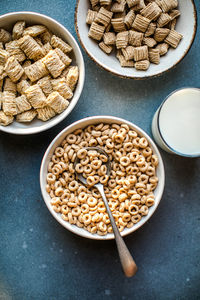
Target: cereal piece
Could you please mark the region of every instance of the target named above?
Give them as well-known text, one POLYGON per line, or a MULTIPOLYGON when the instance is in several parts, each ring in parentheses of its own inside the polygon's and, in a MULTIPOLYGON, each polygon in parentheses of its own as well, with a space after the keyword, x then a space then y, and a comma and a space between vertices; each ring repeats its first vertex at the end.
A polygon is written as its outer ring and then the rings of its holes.
POLYGON ((31 109, 31 105, 30 104, 27 100, 26 96, 24 95, 22 95, 16 98, 15 99, 16 104, 17 108, 17 112, 18 114, 31 109))
POLYGON ((143 33, 132 30, 130 30, 129 33, 129 44, 133 46, 138 47, 142 45, 142 43, 144 35, 143 33))
POLYGON ((77 83, 79 76, 79 70, 78 66, 74 66, 70 67, 69 71, 66 76, 66 80, 68 85, 71 89, 73 91, 77 83))
POLYGON ((160 43, 162 44, 158 44, 155 49, 158 49, 160 54, 160 56, 162 56, 166 54, 168 52, 169 46, 167 43, 160 43))
POLYGON ((68 44, 65 42, 60 38, 54 35, 53 35, 51 39, 51 44, 53 48, 58 48, 64 52, 65 54, 70 52, 72 51, 72 47, 68 44))
POLYGON ((16 96, 17 89, 17 85, 8 77, 5 79, 4 86, 4 91, 10 92, 14 94, 16 96))
POLYGON ((169 34, 165 39, 165 42, 174 48, 178 48, 177 47, 181 40, 183 36, 181 36, 183 35, 174 30, 171 30, 169 34))
POLYGON ((6 126, 12 123, 14 119, 15 118, 11 115, 7 115, 2 111, 0 111, 0 125, 5 126, 6 126))
POLYGON ((1 64, 0 66, 0 80, 3 80, 7 75, 7 74, 4 70, 4 68, 1 64))
POLYGON ((150 65, 150 64, 149 60, 140 60, 142 61, 137 61, 135 64, 135 69, 137 70, 141 70, 145 71, 148 70, 148 69, 150 65))
POLYGON ((140 11, 141 15, 142 15, 147 18, 151 20, 150 21, 156 20, 161 14, 162 12, 161 8, 154 2, 150 3, 144 8, 140 11))
POLYGON ((126 31, 125 23, 124 22, 124 18, 122 17, 118 18, 115 18, 111 19, 111 23, 115 32, 119 32, 126 31))
POLYGON ((26 80, 22 80, 18 83, 17 84, 17 90, 19 94, 24 94, 26 90, 27 89, 31 86, 30 85, 28 81, 26 80))
POLYGON ((157 42, 161 42, 166 38, 170 31, 168 28, 156 28, 154 36, 154 38, 157 42))
POLYGON ((149 48, 153 48, 157 43, 155 39, 150 37, 145 37, 143 40, 145 46, 146 44, 149 48))
POLYGON ((120 62, 121 67, 134 67, 134 62, 130 60, 128 62, 123 55, 122 56, 121 51, 118 50, 117 57, 120 62))
POLYGON ((125 0, 120 0, 119 4, 118 2, 114 2, 114 3, 111 8, 111 11, 117 13, 124 12, 125 8, 126 2, 125 0))
POLYGON ((0 28, 0 42, 5 43, 9 42, 9 40, 10 42, 12 38, 10 33, 2 28, 0 28))
POLYGON ((139 3, 132 8, 134 11, 139 11, 144 8, 145 8, 146 4, 145 6, 144 0, 139 0, 139 3))
POLYGON ((101 0, 99 1, 101 6, 105 6, 103 5, 107 6, 111 5, 112 1, 113 0, 101 0))
POLYGON ((88 36, 93 39, 100 41, 102 38, 104 33, 105 27, 100 25, 95 22, 93 22, 90 27, 90 29, 88 33, 88 36))
POLYGON ((53 50, 53 49, 50 43, 48 42, 45 44, 44 44, 42 48, 43 50, 44 55, 49 54, 47 53, 51 50, 53 50))
POLYGON ((107 54, 110 54, 113 48, 112 46, 107 45, 103 42, 100 42, 99 45, 100 49, 107 54))
POLYGON ((24 91, 26 92, 24 92, 28 100, 32 106, 36 109, 36 108, 40 108, 44 107, 47 103, 46 102, 46 98, 42 90, 38 84, 36 84, 29 87, 29 88, 24 91))
POLYGON ((160 0, 159 3, 159 5, 164 13, 165 13, 177 7, 178 5, 178 1, 176 0, 160 0))
POLYGON ((126 15, 126 11, 124 10, 123 12, 113 13, 113 18, 123 18, 124 19, 126 15))
POLYGON ((159 49, 153 49, 149 50, 149 61, 155 64, 159 64, 160 62, 160 53, 159 49))
POLYGON ((51 78, 50 76, 46 76, 37 81, 37 83, 40 87, 45 95, 46 96, 47 96, 53 92, 53 90, 51 82, 51 78))
POLYGON ((90 9, 89 9, 87 13, 86 22, 86 24, 91 25, 92 23, 95 19, 97 15, 97 12, 90 9))
POLYGON ((30 66, 32 64, 31 60, 26 60, 22 65, 23 68, 30 66))
POLYGON ((73 96, 73 93, 69 86, 68 85, 65 77, 59 79, 55 79, 51 81, 51 82, 53 90, 53 91, 57 91, 61 96, 68 100, 69 98, 70 100, 73 96))
POLYGON ((46 29, 40 36, 41 40, 43 44, 50 43, 51 42, 52 34, 47 28, 46 29))
POLYGON ((38 37, 34 37, 34 39, 38 44, 42 49, 44 45, 43 44, 40 37, 36 36, 38 37))
POLYGON ((24 29, 23 34, 24 35, 28 35, 34 37, 35 37, 45 32, 46 31, 46 27, 42 25, 35 25, 28 27, 24 29))
POLYGON ((29 59, 37 60, 43 57, 44 55, 43 50, 37 42, 31 36, 27 35, 24 36, 18 40, 17 41, 20 47, 24 52, 29 59))
POLYGON ((95 5, 97 6, 92 7, 93 10, 97 12, 100 10, 100 6, 99 5, 95 5))
POLYGON ((17 39, 21 38, 22 37, 25 26, 25 21, 18 21, 14 26, 12 32, 12 36, 14 40, 17 39))
POLYGON ((154 33, 156 29, 156 23, 151 22, 148 27, 146 33, 145 31, 145 36, 148 37, 154 34, 154 33))
POLYGON ((65 67, 65 65, 62 61, 58 55, 55 50, 50 50, 48 54, 42 59, 42 61, 45 65, 46 67, 54 78, 57 78, 61 74, 65 67))
POLYGON ((5 48, 6 50, 9 54, 11 56, 13 55, 19 62, 23 62, 26 58, 25 54, 24 53, 20 48, 17 41, 15 40, 5 44, 5 48))
POLYGON ((35 111, 37 111, 37 118, 43 121, 46 121, 52 118, 56 115, 55 111, 50 107, 48 106, 43 107, 45 108, 39 108, 35 111))
POLYGON ((130 8, 140 3, 140 0, 126 0, 128 7, 130 8))
POLYGON ((124 49, 122 49, 122 53, 127 61, 129 60, 133 60, 134 58, 134 47, 133 46, 129 46, 124 49))
POLYGON ((0 49, 0 65, 5 65, 5 64, 7 60, 10 55, 9 54, 6 50, 2 49, 0 49))
POLYGON ((55 112, 59 114, 63 112, 68 106, 69 105, 69 101, 64 98, 56 91, 53 92, 49 95, 47 99, 47 103, 55 112))
POLYGON ((157 22, 157 27, 163 27, 167 24, 172 20, 169 14, 167 13, 162 13, 158 19, 157 22))
MULTIPOLYGON (((26 66, 27 67, 31 65, 32 64, 31 60, 25 60, 23 64, 22 63, 22 67, 24 70, 26 66)), ((28 78, 25 72, 24 73, 21 78, 20 80, 24 80, 28 79, 28 78)))
POLYGON ((94 21, 97 23, 99 23, 105 26, 105 27, 110 23, 113 13, 107 10, 103 7, 101 7, 94 21))
POLYGON ((105 33, 110 32, 112 25, 110 22, 107 27, 105 29, 105 33))
POLYGON ((55 51, 61 60, 65 65, 65 66, 69 66, 71 64, 72 60, 70 57, 63 53, 63 51, 58 48, 56 48, 55 51))
POLYGON ((31 110, 23 112, 23 113, 17 115, 16 117, 16 121, 24 123, 29 122, 30 122, 35 118, 37 114, 36 110, 32 109, 31 110))
POLYGON ((99 0, 90 0, 91 6, 94 7, 98 5, 99 4, 99 0))
POLYGON ((4 93, 3 91, 3 110, 6 115, 12 115, 12 116, 17 114, 18 112, 17 113, 17 108, 15 100, 15 95, 13 93, 5 91, 4 93))
POLYGON ((29 66, 25 67, 24 69, 25 73, 27 76, 31 81, 32 82, 36 81, 45 76, 48 75, 48 71, 42 59, 39 60, 29 66))
POLYGON ((19 63, 17 59, 13 56, 12 56, 8 58, 5 65, 5 70, 7 74, 13 82, 17 82, 20 79, 24 72, 24 70, 19 63))
POLYGON ((171 18, 171 20, 173 20, 180 16, 180 14, 181 14, 179 10, 172 10, 169 14, 171 18))
POLYGON ((127 14, 124 19, 124 23, 125 23, 128 29, 130 29, 131 28, 135 18, 135 14, 133 10, 130 10, 127 14))
POLYGON ((73 66, 68 66, 70 67, 66 67, 62 72, 60 76, 61 77, 66 77, 69 71, 72 67, 73 66))
POLYGON ((142 46, 134 48, 134 59, 136 62, 142 60, 147 60, 148 58, 148 48, 145 44, 145 46, 142 46))
POLYGON ((116 42, 116 36, 114 32, 106 32, 108 33, 104 33, 103 38, 104 43, 107 45, 114 45, 116 42))
POLYGON ((171 30, 175 30, 177 20, 175 19, 173 19, 169 24, 170 31, 171 30))
POLYGON ((133 28, 139 31, 144 33, 147 29, 149 25, 150 21, 148 18, 146 18, 139 14, 138 13, 134 21, 132 27, 133 25, 133 28))
POLYGON ((0 49, 4 49, 4 46, 2 42, 0 42, 0 49))
POLYGON ((128 44, 129 38, 129 32, 127 31, 122 31, 124 32, 119 32, 116 37, 116 48, 118 49, 122 48, 126 48, 128 44))

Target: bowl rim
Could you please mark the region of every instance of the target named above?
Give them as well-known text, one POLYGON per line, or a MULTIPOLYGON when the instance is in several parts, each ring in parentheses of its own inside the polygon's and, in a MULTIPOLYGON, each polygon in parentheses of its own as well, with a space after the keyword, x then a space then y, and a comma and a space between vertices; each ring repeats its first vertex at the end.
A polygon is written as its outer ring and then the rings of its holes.
POLYGON ((40 170, 40 187, 42 196, 45 203, 48 209, 52 215, 63 227, 67 229, 73 233, 85 238, 96 240, 109 240, 114 239, 114 234, 110 233, 104 236, 101 236, 96 234, 92 234, 81 228, 79 228, 75 225, 72 225, 62 219, 60 215, 54 211, 51 205, 49 200, 47 194, 45 186, 46 182, 44 179, 43 174, 46 174, 47 171, 45 166, 46 162, 53 156, 49 154, 52 150, 56 143, 62 137, 64 140, 66 134, 73 132, 74 128, 80 124, 80 128, 84 128, 93 122, 97 123, 106 122, 111 124, 115 122, 119 124, 125 123, 135 130, 140 134, 145 136, 158 157, 159 161, 160 174, 159 183, 159 189, 158 194, 156 197, 157 200, 154 206, 151 207, 151 211, 143 219, 130 229, 122 231, 121 234, 123 236, 130 234, 137 230, 141 227, 149 220, 156 210, 159 204, 163 194, 165 183, 165 171, 163 161, 160 152, 158 148, 150 136, 142 129, 133 123, 127 120, 118 117, 105 115, 98 115, 84 118, 74 122, 65 128, 58 134, 54 138, 46 150, 42 159, 40 170), (91 123, 85 124, 88 120, 91 123))
POLYGON ((83 56, 79 46, 76 40, 67 28, 66 28, 60 23, 56 20, 46 15, 35 12, 29 11, 18 11, 16 12, 12 12, 4 14, 0 16, 0 20, 12 16, 16 16, 18 15, 23 17, 23 15, 33 16, 37 16, 43 19, 50 21, 53 25, 55 24, 59 27, 61 31, 68 36, 70 40, 72 40, 75 46, 76 50, 78 54, 79 55, 75 57, 79 57, 80 61, 81 77, 79 72, 79 91, 77 91, 77 94, 74 100, 74 95, 67 109, 62 113, 58 115, 51 119, 50 123, 42 122, 45 123, 32 129, 31 124, 27 124, 30 125, 30 128, 10 128, 8 124, 8 126, 4 126, 0 125, 0 132, 5 132, 10 134, 21 135, 27 135, 39 133, 47 130, 53 127, 62 121, 69 115, 76 105, 82 93, 84 85, 85 79, 85 66, 83 56))
MULTIPOLYGON (((196 6, 194 0, 190 0, 193 6, 194 18, 194 29, 193 33, 192 38, 188 47, 183 54, 179 60, 173 65, 167 69, 158 73, 154 75, 150 75, 138 76, 139 77, 125 75, 119 74, 119 73, 112 70, 112 71, 107 67, 105 65, 101 65, 90 53, 86 48, 82 40, 81 39, 79 32, 77 14, 78 16, 78 8, 80 0, 76 0, 76 3, 74 17, 75 28, 78 39, 82 47, 86 53, 95 63, 97 65, 102 69, 107 71, 113 75, 117 76, 121 78, 138 80, 142 80, 159 77, 160 76, 165 73, 168 72, 177 66, 185 57, 191 48, 194 42, 197 30, 197 11, 196 6)), ((86 0, 82 0, 84 1, 86 0)))

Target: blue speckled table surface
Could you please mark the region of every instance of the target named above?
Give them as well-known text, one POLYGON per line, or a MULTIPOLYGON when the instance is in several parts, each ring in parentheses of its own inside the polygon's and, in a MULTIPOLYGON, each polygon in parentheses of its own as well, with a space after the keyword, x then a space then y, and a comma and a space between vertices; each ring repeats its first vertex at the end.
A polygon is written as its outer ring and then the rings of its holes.
MULTIPOLYGON (((87 116, 108 114, 124 118, 133 122, 151 135, 151 121, 154 113, 162 101, 171 91, 185 86, 200 87, 200 32, 198 27, 196 38, 191 50, 183 61, 174 69, 160 77, 143 81, 125 80, 114 76, 101 69, 83 53, 86 67, 86 77, 84 89, 78 104, 68 117, 57 126, 43 133, 31 136, 17 136, 0 133, 0 293, 0 300, 28 300, 107 299, 154 300, 166 299, 189 300, 200 299, 200 191, 200 160, 183 158, 171 155, 161 151, 166 171, 166 184, 164 194, 160 204, 154 216, 141 229, 125 238, 127 244, 139 267, 139 271, 134 278, 126 279, 122 273, 114 241, 96 241, 84 239, 69 232, 56 222, 47 209, 40 192, 39 179, 39 172, 41 160, 46 149, 53 138, 66 126, 79 119, 87 116)), ((0 0, 0 14, 15 11, 35 11, 51 16, 68 28, 71 33, 76 37, 74 26, 74 18, 75 0, 70 0, 0 0)), ((200 0, 195 0, 197 11, 200 11, 200 0)))

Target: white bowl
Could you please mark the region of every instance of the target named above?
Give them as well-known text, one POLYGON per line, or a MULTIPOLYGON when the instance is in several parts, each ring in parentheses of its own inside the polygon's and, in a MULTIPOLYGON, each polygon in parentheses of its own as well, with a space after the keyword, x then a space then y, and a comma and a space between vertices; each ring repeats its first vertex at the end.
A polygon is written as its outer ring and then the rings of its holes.
POLYGON ((141 129, 137 126, 130 122, 120 118, 109 116, 95 116, 82 119, 74 123, 67 127, 56 136, 47 149, 44 156, 41 164, 40 175, 40 185, 42 194, 47 207, 55 219, 62 225, 67 229, 76 234, 87 238, 99 240, 109 240, 114 238, 113 233, 109 233, 105 236, 101 236, 97 234, 92 234, 84 229, 78 227, 67 222, 62 219, 61 214, 55 212, 52 207, 50 203, 51 197, 46 191, 46 184, 47 168, 56 147, 59 146, 66 136, 70 133, 79 128, 84 128, 89 125, 100 123, 114 123, 118 124, 127 123, 130 127, 132 129, 136 131, 140 134, 146 137, 154 153, 158 156, 159 160, 159 164, 157 168, 157 174, 159 181, 157 186, 154 192, 155 196, 155 204, 149 208, 149 212, 147 216, 142 217, 140 221, 131 228, 125 228, 120 235, 124 236, 129 234, 135 231, 148 221, 155 211, 161 199, 164 188, 165 178, 164 168, 162 159, 158 149, 155 144, 149 136, 141 129))
POLYGON ((32 134, 44 131, 54 126, 60 122, 68 116, 77 103, 81 94, 83 88, 85 75, 85 70, 84 63, 81 51, 77 43, 74 38, 67 29, 55 20, 47 16, 38 13, 32 12, 13 12, 15 13, 10 13, 0 16, 0 28, 3 28, 11 32, 13 26, 17 21, 21 20, 25 20, 27 25, 40 24, 45 25, 53 34, 57 35, 67 42, 71 45, 73 49, 73 53, 72 57, 73 61, 73 64, 78 65, 80 73, 78 82, 75 90, 74 95, 68 107, 65 111, 51 119, 45 122, 35 119, 30 123, 20 123, 15 121, 11 124, 7 126, 0 126, 0 130, 8 133, 25 135, 23 134, 32 134))
POLYGON ((192 44, 195 37, 197 26, 197 15, 195 5, 193 0, 179 0, 179 8, 181 15, 177 22, 176 30, 183 35, 183 38, 177 48, 178 49, 170 49, 166 55, 161 57, 160 63, 159 65, 151 64, 149 69, 146 71, 138 71, 134 68, 122 68, 119 62, 114 53, 110 55, 105 54, 98 46, 98 43, 92 39, 88 37, 89 26, 86 23, 86 18, 87 12, 90 7, 90 0, 77 0, 76 10, 75 15, 75 23, 77 35, 83 48, 90 58, 96 62, 97 64, 113 74, 123 77, 128 78, 141 79, 160 75, 164 72, 169 70, 178 64, 185 56, 188 52, 192 44))

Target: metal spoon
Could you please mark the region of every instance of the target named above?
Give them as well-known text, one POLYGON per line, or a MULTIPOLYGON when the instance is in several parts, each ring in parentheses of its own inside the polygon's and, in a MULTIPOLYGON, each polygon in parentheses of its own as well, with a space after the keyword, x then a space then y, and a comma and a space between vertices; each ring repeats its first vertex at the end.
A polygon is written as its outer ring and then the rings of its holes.
MULTIPOLYGON (((122 237, 121 236, 112 214, 107 200, 104 191, 104 186, 100 183, 98 183, 94 185, 99 191, 101 195, 105 205, 112 227, 116 242, 120 259, 122 267, 124 272, 127 277, 131 277, 136 274, 137 270, 137 268, 136 264, 131 255, 122 237)), ((86 150, 95 150, 105 155, 108 159, 106 163, 107 170, 107 174, 109 177, 111 168, 110 164, 110 160, 109 157, 105 151, 100 148, 96 147, 87 147, 86 150)), ((83 184, 87 185, 86 179, 82 176, 82 174, 76 172, 77 177, 83 184)), ((78 162, 81 160, 76 156, 76 158, 74 162, 74 168, 78 162)))

